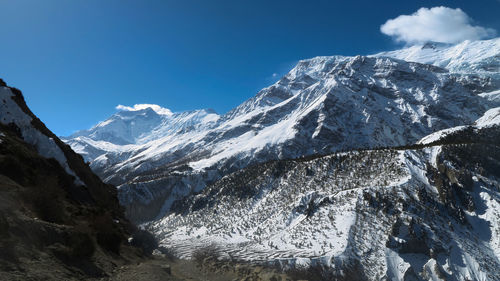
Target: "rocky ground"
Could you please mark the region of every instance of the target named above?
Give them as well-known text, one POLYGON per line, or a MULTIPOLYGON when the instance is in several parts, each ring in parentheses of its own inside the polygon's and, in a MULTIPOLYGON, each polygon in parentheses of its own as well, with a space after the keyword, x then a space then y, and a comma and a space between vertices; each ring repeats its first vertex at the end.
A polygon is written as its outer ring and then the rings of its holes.
POLYGON ((275 269, 247 264, 238 264, 221 261, 206 260, 203 264, 192 260, 171 260, 157 257, 152 259, 135 264, 120 267, 115 270, 112 277, 100 279, 101 280, 126 281, 139 280, 173 280, 226 281, 241 280, 256 281, 267 280, 272 281, 299 280, 282 273, 275 269))

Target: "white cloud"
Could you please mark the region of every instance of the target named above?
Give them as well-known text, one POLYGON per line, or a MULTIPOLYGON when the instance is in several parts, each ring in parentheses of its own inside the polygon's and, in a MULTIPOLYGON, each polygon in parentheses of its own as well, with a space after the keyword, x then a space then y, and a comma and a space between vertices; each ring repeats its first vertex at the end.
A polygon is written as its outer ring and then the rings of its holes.
POLYGON ((405 42, 409 44, 428 42, 457 43, 466 40, 477 40, 495 36, 496 32, 494 29, 471 25, 471 18, 459 8, 455 9, 441 6, 430 8, 421 8, 416 12, 411 15, 401 15, 393 19, 390 19, 380 27, 381 32, 392 37, 399 42, 405 42))
POLYGON ((136 104, 132 107, 119 104, 119 105, 116 106, 116 109, 122 111, 135 111, 142 110, 147 108, 151 108, 152 109, 159 114, 168 115, 172 115, 172 113, 169 109, 161 107, 161 106, 153 104, 136 104))
POLYGON ((275 78, 279 75, 277 73, 273 73, 272 76, 274 78, 275 78))

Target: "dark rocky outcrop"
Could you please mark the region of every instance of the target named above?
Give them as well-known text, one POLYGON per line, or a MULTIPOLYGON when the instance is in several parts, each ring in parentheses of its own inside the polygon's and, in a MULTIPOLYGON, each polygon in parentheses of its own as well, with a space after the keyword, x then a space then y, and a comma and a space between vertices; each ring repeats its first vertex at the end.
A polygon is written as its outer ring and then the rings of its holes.
MULTIPOLYGON (((20 129, 14 123, 0 124, 0 268, 3 280, 57 280, 103 278, 109 276, 117 265, 126 264, 133 260, 144 259, 140 248, 129 245, 127 239, 137 230, 126 218, 116 196, 116 190, 113 186, 103 183, 90 169, 83 159, 49 130, 28 108, 20 90, 8 87, 13 94, 12 98, 22 111, 32 118, 31 125, 44 135, 52 139, 64 154, 69 167, 82 182, 75 181, 75 177, 68 174, 56 159, 42 157, 34 146, 24 141, 20 129)), ((7 87, 4 81, 0 79, 0 87, 7 87)))

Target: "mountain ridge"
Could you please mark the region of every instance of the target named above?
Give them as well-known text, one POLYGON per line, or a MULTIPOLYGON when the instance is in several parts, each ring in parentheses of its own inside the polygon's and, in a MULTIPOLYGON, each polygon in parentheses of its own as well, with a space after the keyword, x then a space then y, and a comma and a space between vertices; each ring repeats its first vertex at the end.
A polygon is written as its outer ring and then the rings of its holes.
MULTIPOLYGON (((208 125, 200 123, 194 130, 168 132, 163 136, 142 145, 117 146, 95 140, 75 139, 65 139, 73 148, 84 155, 91 166, 105 181, 118 185, 121 201, 128 209, 128 216, 141 220, 159 217, 167 211, 172 201, 202 189, 206 184, 216 180, 225 174, 249 165, 275 159, 292 158, 313 154, 360 148, 410 144, 435 131, 459 125, 471 124, 489 108, 498 106, 497 93, 484 98, 481 94, 496 91, 499 81, 495 76, 455 73, 438 66, 409 62, 377 55, 372 57, 361 56, 351 57, 339 56, 315 58, 301 61, 290 72, 275 83, 208 125), (142 218, 136 214, 150 214, 142 218), (139 202, 141 206, 130 206, 139 202), (150 209, 157 210, 155 215, 150 209)), ((495 45, 498 40, 487 41, 495 45)))

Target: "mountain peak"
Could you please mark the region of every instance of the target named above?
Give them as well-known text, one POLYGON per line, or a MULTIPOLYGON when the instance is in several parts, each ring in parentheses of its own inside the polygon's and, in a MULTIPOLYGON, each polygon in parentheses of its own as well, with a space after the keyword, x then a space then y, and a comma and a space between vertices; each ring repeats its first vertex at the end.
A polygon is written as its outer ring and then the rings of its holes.
POLYGON ((441 43, 429 42, 423 45, 418 45, 393 51, 379 53, 371 56, 378 57, 391 57, 411 62, 415 62, 434 65, 445 68, 454 73, 472 73, 498 77, 500 70, 498 63, 498 58, 500 55, 500 37, 487 40, 483 40, 471 41, 467 40, 455 45, 441 43))

